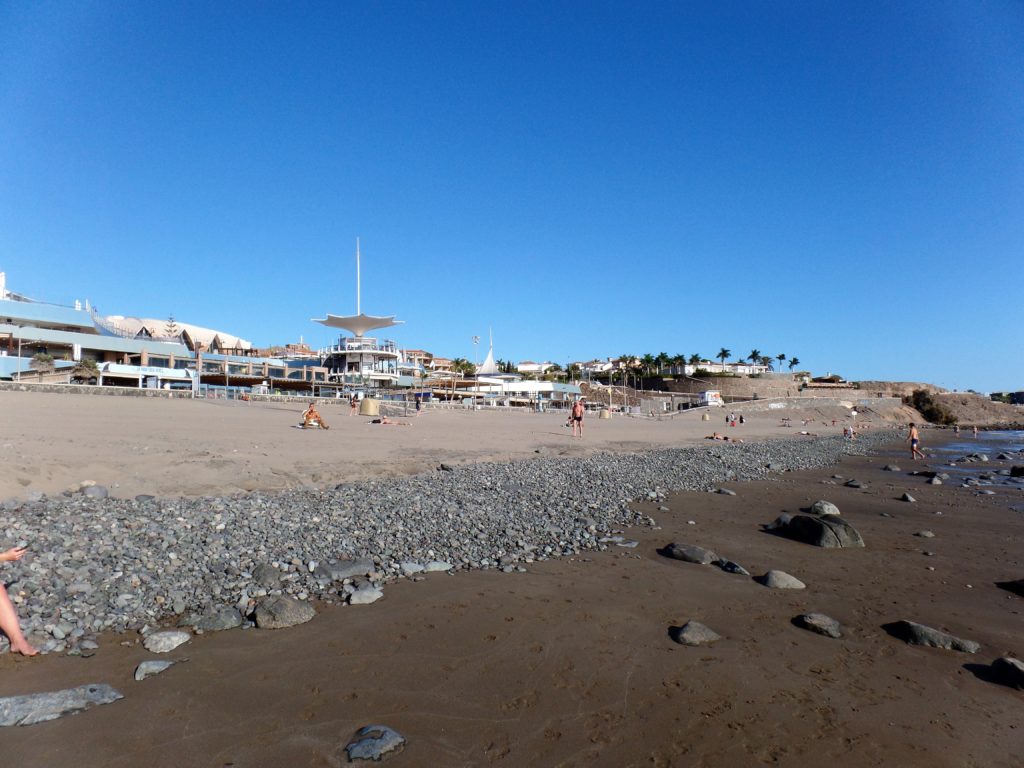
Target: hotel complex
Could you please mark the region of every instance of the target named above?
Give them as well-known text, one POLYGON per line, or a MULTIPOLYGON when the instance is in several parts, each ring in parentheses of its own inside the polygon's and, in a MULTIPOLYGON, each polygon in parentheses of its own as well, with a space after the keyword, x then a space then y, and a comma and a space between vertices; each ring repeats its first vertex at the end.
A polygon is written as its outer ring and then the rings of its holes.
POLYGON ((393 317, 362 314, 357 291, 357 313, 350 316, 328 315, 314 322, 350 332, 330 347, 316 351, 300 344, 261 353, 251 342, 232 334, 178 321, 101 315, 87 302, 63 307, 7 290, 5 273, 0 272, 0 379, 60 384, 85 384, 168 390, 189 390, 196 396, 232 396, 270 393, 336 397, 353 393, 404 399, 411 396, 496 405, 563 403, 580 393, 578 386, 557 382, 524 380, 520 375, 499 373, 491 351, 475 376, 463 376, 451 370, 451 359, 434 357, 423 350, 401 350, 395 341, 368 336, 369 332, 401 324, 393 317))

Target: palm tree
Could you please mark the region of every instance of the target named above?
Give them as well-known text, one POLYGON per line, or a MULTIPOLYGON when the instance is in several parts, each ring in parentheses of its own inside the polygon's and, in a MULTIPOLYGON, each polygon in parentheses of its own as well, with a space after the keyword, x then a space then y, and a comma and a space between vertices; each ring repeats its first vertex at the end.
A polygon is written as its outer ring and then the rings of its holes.
POLYGON ((721 362, 724 369, 725 360, 732 354, 730 350, 726 348, 722 347, 719 352, 716 356, 721 362))
POLYGON ((760 350, 754 348, 747 357, 748 360, 755 364, 759 362, 761 358, 761 354, 760 350))
POLYGON ((779 353, 781 354, 776 355, 776 358, 779 362, 779 366, 780 366, 779 370, 781 371, 783 363, 785 362, 787 357, 784 353, 779 353))
POLYGON ((763 365, 769 369, 769 370, 773 370, 772 363, 772 358, 767 355, 763 355, 759 357, 759 364, 763 365))
POLYGON ((641 360, 641 368, 644 375, 650 375, 656 363, 656 358, 649 353, 646 353, 641 360))
POLYGON ((794 367, 800 364, 799 358, 795 357, 790 357, 789 362, 789 368, 791 372, 794 368, 794 367))
POLYGON ((695 366, 699 366, 701 361, 702 357, 699 353, 695 353, 690 356, 688 360, 688 364, 695 366))
POLYGON ((581 377, 582 371, 579 365, 572 363, 567 366, 567 373, 570 380, 579 380, 581 377))
POLYGON ((655 362, 658 368, 658 374, 663 375, 664 368, 668 366, 671 360, 670 356, 665 352, 659 352, 655 357, 655 362))
POLYGON ((678 374, 686 362, 686 357, 682 354, 677 354, 672 356, 670 360, 671 365, 675 374, 678 374))
POLYGON ((72 371, 71 378, 88 381, 92 379, 97 379, 100 375, 100 369, 98 364, 95 360, 86 358, 77 363, 72 371))
POLYGON ((55 368, 54 358, 47 354, 41 352, 35 354, 32 358, 30 364, 31 369, 37 373, 40 381, 42 381, 43 376, 54 372, 55 368))
POLYGON ((471 362, 464 358, 459 357, 452 360, 451 368, 453 372, 465 375, 469 375, 475 373, 475 365, 471 362))

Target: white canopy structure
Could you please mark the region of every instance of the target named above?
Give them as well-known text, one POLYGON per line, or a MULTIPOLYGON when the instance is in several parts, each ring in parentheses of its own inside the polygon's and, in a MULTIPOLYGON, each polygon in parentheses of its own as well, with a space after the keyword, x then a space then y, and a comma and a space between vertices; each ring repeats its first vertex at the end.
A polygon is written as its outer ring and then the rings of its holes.
POLYGON ((363 314, 361 310, 361 287, 359 239, 357 237, 357 301, 356 314, 351 316, 342 316, 327 314, 325 318, 311 320, 329 327, 338 328, 350 331, 356 337, 363 337, 368 331, 400 324, 404 321, 395 320, 395 316, 374 316, 363 314))
POLYGON ((348 330, 356 337, 361 337, 371 330, 402 324, 403 321, 395 320, 395 316, 373 316, 360 313, 352 316, 340 316, 329 314, 324 318, 312 320, 326 326, 348 330))

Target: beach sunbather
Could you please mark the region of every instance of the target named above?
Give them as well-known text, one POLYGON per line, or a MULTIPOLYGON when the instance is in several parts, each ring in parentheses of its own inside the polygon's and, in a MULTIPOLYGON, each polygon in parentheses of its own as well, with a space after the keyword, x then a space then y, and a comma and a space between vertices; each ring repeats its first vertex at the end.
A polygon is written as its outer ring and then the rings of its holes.
POLYGON ((379 417, 381 418, 374 419, 369 422, 370 424, 389 425, 408 426, 412 424, 410 422, 396 421, 390 419, 386 416, 379 417))
MULTIPOLYGON (((22 632, 14 605, 11 601, 4 586, 0 583, 0 631, 10 640, 10 652, 29 656, 37 655, 39 651, 27 641, 22 632)), ((21 559, 26 552, 26 548, 16 547, 0 553, 0 562, 12 562, 21 559)))
POLYGON ((329 429, 329 426, 325 424, 322 418, 316 409, 314 403, 310 403, 309 407, 303 414, 303 421, 302 426, 307 429, 318 427, 324 429, 329 429))

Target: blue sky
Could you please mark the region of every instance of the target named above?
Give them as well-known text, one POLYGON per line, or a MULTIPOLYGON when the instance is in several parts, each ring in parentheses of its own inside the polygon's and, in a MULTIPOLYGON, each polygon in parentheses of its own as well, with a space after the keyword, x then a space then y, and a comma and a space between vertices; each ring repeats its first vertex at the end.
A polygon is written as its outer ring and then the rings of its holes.
POLYGON ((811 370, 862 379, 911 379, 985 391, 1024 388, 1024 211, 1024 4, 1017 2, 746 2, 219 3, 12 2, 0 4, 0 264, 12 289, 61 304, 88 297, 103 313, 167 317, 237 333, 263 346, 303 338, 318 346, 334 336, 309 318, 355 311, 354 239, 363 241, 362 310, 406 320, 392 335, 400 344, 450 356, 483 357, 470 340, 492 328, 498 358, 566 361, 644 352, 712 356, 721 348, 798 356, 811 370))

